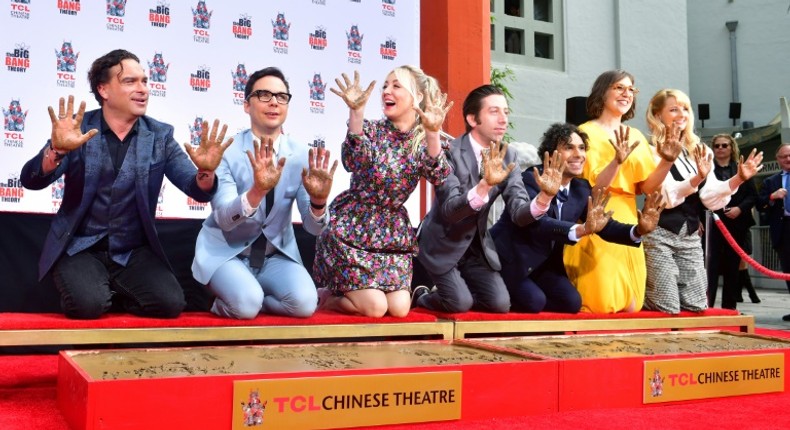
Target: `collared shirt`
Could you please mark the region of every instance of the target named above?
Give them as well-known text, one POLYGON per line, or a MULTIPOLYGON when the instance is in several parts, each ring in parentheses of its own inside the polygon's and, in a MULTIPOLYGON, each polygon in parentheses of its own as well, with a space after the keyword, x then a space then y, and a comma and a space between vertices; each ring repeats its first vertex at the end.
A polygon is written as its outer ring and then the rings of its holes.
POLYGON ((134 124, 122 141, 109 126, 102 115, 101 118, 101 132, 105 139, 108 145, 108 149, 110 156, 116 175, 119 171, 122 165, 129 147, 132 141, 138 134, 139 118, 134 124))
MULTIPOLYGON (((476 192, 476 187, 472 187, 467 193, 467 200, 471 208, 476 211, 480 211, 489 201, 489 195, 482 197, 476 192)), ((532 198, 530 205, 530 211, 534 219, 538 219, 544 217, 550 206, 542 207, 538 203, 536 198, 532 198)), ((475 140, 471 133, 467 136, 469 136, 470 141, 475 157, 478 166, 480 166, 482 161, 483 150, 486 149, 475 140)))

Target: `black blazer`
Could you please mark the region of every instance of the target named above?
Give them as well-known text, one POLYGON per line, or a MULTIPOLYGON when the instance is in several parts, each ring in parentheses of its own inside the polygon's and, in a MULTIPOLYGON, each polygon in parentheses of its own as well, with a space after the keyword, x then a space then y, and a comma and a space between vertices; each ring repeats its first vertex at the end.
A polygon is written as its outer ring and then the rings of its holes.
MULTIPOLYGON (((591 187, 587 179, 575 178, 571 180, 568 200, 562 205, 562 218, 557 220, 557 207, 554 199, 545 216, 523 227, 516 226, 506 211, 491 230, 498 254, 503 265, 517 265, 523 277, 527 277, 535 270, 543 265, 551 256, 561 261, 549 261, 562 267, 562 252, 552 252, 555 246, 572 245, 577 243, 569 240, 568 235, 570 228, 580 220, 586 219, 588 198, 591 194, 591 187)), ((621 223, 612 219, 597 235, 610 242, 637 247, 641 244, 634 242, 630 236, 632 225, 621 223)), ((530 167, 522 173, 522 179, 530 197, 535 198, 540 191, 530 167)), ((542 164, 538 170, 542 172, 542 164)))
POLYGON ((777 190, 782 187, 782 171, 765 179, 757 199, 757 207, 759 211, 766 213, 769 225, 769 232, 773 247, 777 249, 781 248, 782 228, 782 222, 784 215, 784 209, 782 201, 770 200, 770 195, 777 190))
MULTIPOLYGON (((724 215, 724 209, 717 210, 716 212, 729 231, 745 231, 755 224, 755 220, 751 211, 755 206, 757 199, 757 191, 752 178, 741 185, 736 193, 731 196, 731 199, 727 207, 737 207, 742 211, 741 215, 734 219, 730 219, 724 215)), ((714 172, 719 180, 726 180, 737 174, 737 163, 731 161, 729 166, 720 167, 716 164, 714 172)))

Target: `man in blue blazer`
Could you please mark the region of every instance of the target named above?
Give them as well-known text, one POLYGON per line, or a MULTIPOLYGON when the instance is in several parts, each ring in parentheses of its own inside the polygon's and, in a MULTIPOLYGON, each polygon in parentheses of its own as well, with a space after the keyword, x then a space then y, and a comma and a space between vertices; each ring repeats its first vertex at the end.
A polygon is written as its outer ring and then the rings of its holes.
POLYGON ((268 314, 304 317, 312 315, 317 305, 317 291, 312 279, 302 262, 295 237, 291 218, 293 203, 297 204, 305 230, 317 236, 328 224, 328 214, 325 208, 337 162, 328 170, 329 152, 323 148, 311 149, 283 134, 283 124, 286 120, 291 96, 288 83, 280 69, 270 67, 254 72, 249 78, 245 88, 244 110, 250 116, 251 128, 238 133, 235 138, 236 144, 226 152, 218 170, 219 188, 212 202, 213 212, 205 221, 198 237, 192 269, 194 278, 207 286, 216 297, 210 311, 220 316, 243 319, 255 318, 261 310, 268 314))
MULTIPOLYGON (((552 125, 543 135, 539 151, 545 155, 544 165, 536 167, 537 175, 528 169, 522 173, 522 179, 529 195, 534 200, 546 202, 551 206, 545 216, 528 225, 520 227, 513 223, 506 210, 491 231, 502 265, 501 274, 510 294, 513 311, 535 313, 543 311, 567 313, 577 313, 581 308, 581 297, 567 276, 563 262, 564 245, 573 245, 582 237, 589 234, 597 234, 607 241, 633 246, 640 246, 642 236, 655 228, 661 210, 660 194, 649 195, 644 213, 640 213, 638 226, 623 224, 611 219, 611 212, 605 214, 606 201, 603 190, 593 194, 589 182, 580 178, 586 158, 587 136, 574 125, 558 123, 552 125), (548 179, 557 175, 553 170, 561 175, 559 190, 547 185, 548 179)), ((627 143, 620 142, 622 148, 627 151, 627 143)))
POLYGON ((101 108, 85 113, 84 101, 74 116, 74 98, 60 99, 57 118, 51 106, 52 136, 41 151, 24 165, 21 176, 22 185, 31 189, 43 189, 65 174, 63 201, 46 237, 39 265, 40 279, 51 271, 66 317, 93 320, 111 309, 113 303, 128 312, 144 316, 171 318, 178 316, 186 304, 183 291, 173 274, 159 241, 154 223, 156 205, 164 176, 186 194, 198 201, 208 202, 216 189, 215 170, 231 140, 223 145, 225 126, 217 139, 217 120, 208 138, 208 124, 204 123, 199 149, 186 145, 188 157, 173 138, 173 127, 145 115, 149 96, 146 74, 135 55, 120 48, 100 57, 92 64, 88 77, 93 93, 101 108))
MULTIPOLYGON (((790 188, 790 143, 781 143, 776 152, 776 159, 782 171, 765 179, 757 199, 757 209, 767 214, 770 236, 773 247, 779 255, 782 271, 790 274, 790 196, 787 195, 790 188)), ((790 313, 782 317, 784 321, 790 321, 790 313)), ((790 281, 786 281, 789 292, 790 290, 790 281)))

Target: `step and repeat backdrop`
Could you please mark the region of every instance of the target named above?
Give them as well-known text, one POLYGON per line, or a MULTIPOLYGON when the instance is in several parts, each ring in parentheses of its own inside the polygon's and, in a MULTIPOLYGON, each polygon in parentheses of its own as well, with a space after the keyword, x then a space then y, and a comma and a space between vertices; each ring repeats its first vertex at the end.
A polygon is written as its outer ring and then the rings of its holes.
MULTIPOLYGON (((359 70, 364 86, 373 79, 381 84, 389 71, 400 64, 419 64, 419 0, 170 0, 0 0, 0 50, 4 55, 4 64, 0 73, 0 103, 3 115, 3 134, 0 161, 0 212, 55 213, 59 208, 63 186, 62 178, 43 191, 22 189, 19 179, 22 165, 42 148, 52 131, 47 106, 57 107, 58 98, 73 95, 76 101, 86 101, 88 110, 99 108, 87 81, 87 70, 96 58, 119 47, 135 53, 148 74, 150 95, 147 115, 175 126, 176 140, 197 144, 202 120, 219 120, 229 125, 229 136, 249 126, 249 117, 243 112, 243 90, 250 73, 267 66, 281 67, 289 82, 292 98, 284 131, 309 146, 325 145, 336 159, 345 136, 348 110, 342 100, 329 91, 340 74, 359 70)), ((205 218, 211 211, 210 205, 194 202, 166 181, 159 197, 157 216, 164 218, 205 218)), ((381 118, 379 83, 365 111, 367 118, 381 118)), ((332 197, 347 188, 350 176, 341 166, 336 173, 332 197)), ((419 213, 419 199, 416 192, 406 205, 416 226, 419 213)))

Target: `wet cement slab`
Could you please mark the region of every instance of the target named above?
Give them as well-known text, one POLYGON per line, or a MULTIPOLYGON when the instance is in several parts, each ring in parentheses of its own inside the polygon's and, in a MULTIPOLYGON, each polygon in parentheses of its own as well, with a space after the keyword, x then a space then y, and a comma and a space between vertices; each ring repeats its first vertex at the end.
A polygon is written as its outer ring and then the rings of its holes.
POLYGON ((790 349, 790 342, 773 338, 727 332, 675 332, 667 333, 600 335, 580 335, 551 337, 490 338, 476 339, 476 341, 499 348, 504 348, 556 359, 603 358, 612 357, 647 356, 670 354, 687 354, 774 349, 790 349))
POLYGON ((439 341, 431 342, 401 343, 392 342, 380 343, 327 344, 305 345, 230 347, 208 347, 130 350, 74 351, 67 352, 71 359, 94 380, 138 379, 176 377, 200 375, 265 374, 312 371, 388 368, 520 362, 533 360, 515 354, 495 352, 470 346, 439 341))

